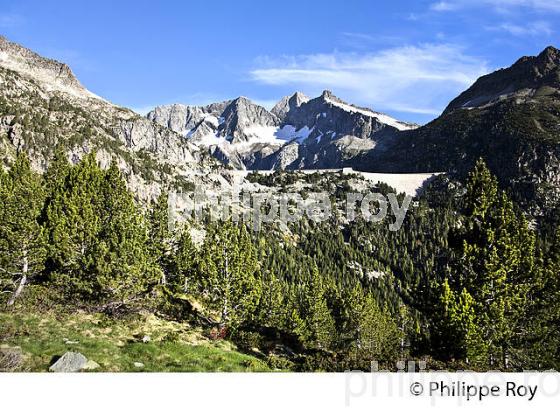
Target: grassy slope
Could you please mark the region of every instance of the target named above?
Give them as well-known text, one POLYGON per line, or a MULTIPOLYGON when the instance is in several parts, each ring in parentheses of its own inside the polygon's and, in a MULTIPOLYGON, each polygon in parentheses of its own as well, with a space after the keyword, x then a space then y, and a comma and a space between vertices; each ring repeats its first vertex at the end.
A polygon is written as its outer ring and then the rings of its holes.
POLYGON ((202 336, 200 331, 181 323, 162 320, 152 315, 144 315, 125 320, 111 319, 101 314, 89 314, 83 313, 69 314, 13 312, 0 312, 0 344, 3 348, 19 346, 22 350, 24 362, 19 370, 38 372, 47 371, 53 357, 59 356, 68 351, 80 352, 100 365, 98 371, 121 372, 140 371, 215 372, 270 371, 265 363, 253 357, 237 352, 231 343, 223 341, 212 341, 202 336), (136 368, 134 362, 144 363, 144 368, 136 368), (141 341, 146 334, 151 340, 146 343, 141 341))

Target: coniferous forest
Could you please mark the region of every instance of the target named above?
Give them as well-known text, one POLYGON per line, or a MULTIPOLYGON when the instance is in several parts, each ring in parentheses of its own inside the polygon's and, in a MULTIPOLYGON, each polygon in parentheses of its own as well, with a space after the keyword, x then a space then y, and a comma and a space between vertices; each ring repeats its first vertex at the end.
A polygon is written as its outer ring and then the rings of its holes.
MULTIPOLYGON (((464 181, 441 175, 420 194, 398 231, 388 230, 389 219, 375 223, 359 219, 342 225, 335 215, 320 224, 306 218, 290 224, 288 233, 266 224, 258 233, 243 225, 229 221, 200 223, 187 220, 171 232, 167 221, 168 195, 166 191, 146 206, 130 192, 116 164, 102 170, 93 152, 72 166, 62 151, 57 151, 44 174, 34 172, 26 155, 21 153, 8 169, 0 171, 0 296, 1 300, 0 342, 27 344, 44 318, 95 317, 94 323, 131 323, 145 314, 171 326, 186 326, 219 348, 226 346, 247 356, 245 367, 255 370, 324 371, 369 370, 374 362, 379 369, 396 370, 396 363, 405 360, 425 361, 428 369, 518 370, 560 369, 560 229, 551 221, 537 225, 530 223, 480 159, 464 181), (194 226, 205 231, 204 239, 198 242, 190 235, 194 226)), ((140 334, 143 344, 159 344, 163 352, 181 342, 169 331, 162 340, 140 334)), ((4 357, 0 364, 9 370, 46 370, 40 359, 30 368, 7 365, 4 357)), ((87 327, 77 336, 76 349, 87 346, 87 327)), ((32 352, 38 356, 52 347, 47 340, 32 352)), ((347 189, 344 180, 334 181, 340 196, 347 189)), ((288 178, 289 173, 276 173, 277 178, 288 178)), ((381 185, 378 189, 388 193, 392 188, 381 185)), ((163 370, 182 369, 171 365, 163 370)))

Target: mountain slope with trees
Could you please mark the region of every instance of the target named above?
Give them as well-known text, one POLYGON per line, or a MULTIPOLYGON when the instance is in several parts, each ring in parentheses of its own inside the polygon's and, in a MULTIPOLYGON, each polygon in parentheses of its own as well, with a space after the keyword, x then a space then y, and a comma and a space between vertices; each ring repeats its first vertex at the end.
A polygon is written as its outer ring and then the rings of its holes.
POLYGON ((507 189, 516 202, 533 215, 554 218, 560 199, 560 51, 553 47, 548 47, 536 57, 523 57, 512 66, 481 77, 467 90, 451 102, 441 116, 423 127, 402 133, 392 146, 383 153, 370 152, 356 163, 359 169, 381 172, 448 172, 464 179, 479 158, 483 158, 496 176, 501 187, 507 189))

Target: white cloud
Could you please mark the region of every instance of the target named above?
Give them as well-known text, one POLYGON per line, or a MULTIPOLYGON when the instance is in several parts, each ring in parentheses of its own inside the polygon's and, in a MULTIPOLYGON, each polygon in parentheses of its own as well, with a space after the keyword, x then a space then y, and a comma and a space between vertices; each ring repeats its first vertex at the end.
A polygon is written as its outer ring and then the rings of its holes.
POLYGON ((436 3, 433 3, 430 5, 430 9, 436 11, 450 11, 456 9, 460 5, 458 1, 451 2, 445 1, 440 1, 436 3))
POLYGON ((464 54, 460 47, 443 44, 425 44, 427 45, 392 48, 375 53, 339 53, 292 56, 284 56, 280 58, 261 57, 257 62, 258 67, 249 73, 254 81, 265 84, 297 87, 309 94, 316 94, 325 88, 331 89, 352 102, 372 106, 374 109, 437 115, 453 97, 466 88, 477 78, 488 71, 485 61, 464 54))
POLYGON ((492 7, 498 10, 504 11, 513 8, 526 8, 544 12, 560 12, 560 0, 447 0, 443 1, 435 2, 430 5, 431 10, 442 12, 455 10, 464 8, 486 6, 492 7))
POLYGON ((548 22, 538 21, 522 25, 511 23, 503 23, 495 27, 489 27, 488 30, 493 31, 503 31, 515 36, 543 36, 541 35, 550 36, 554 32, 551 26, 548 22))

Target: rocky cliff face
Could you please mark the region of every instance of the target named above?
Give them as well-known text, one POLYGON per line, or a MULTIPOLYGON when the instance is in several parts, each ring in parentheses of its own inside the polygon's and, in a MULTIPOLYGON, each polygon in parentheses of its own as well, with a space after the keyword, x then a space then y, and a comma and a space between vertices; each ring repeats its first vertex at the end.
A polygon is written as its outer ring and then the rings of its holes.
POLYGON ((28 152, 35 168, 40 171, 44 171, 57 146, 63 147, 71 161, 77 161, 88 152, 95 150, 102 165, 107 166, 114 158, 126 176, 130 187, 135 190, 140 198, 148 199, 158 194, 162 186, 186 187, 202 180, 195 175, 203 174, 208 167, 220 167, 215 160, 174 131, 138 115, 130 110, 113 105, 85 89, 75 77, 69 67, 54 60, 44 58, 25 48, 0 37, 0 156, 5 164, 9 164, 19 150, 28 152))
POLYGON ((271 109, 271 113, 275 115, 281 120, 279 121, 285 121, 287 115, 289 111, 293 111, 298 109, 301 105, 309 101, 309 97, 300 92, 296 92, 291 96, 285 96, 271 109))
POLYGON ((0 66, 14 71, 33 79, 42 85, 47 91, 61 91, 70 94, 75 97, 82 98, 100 98, 95 95, 83 87, 71 71, 70 67, 63 63, 42 57, 34 52, 15 43, 10 42, 4 37, 0 35, 0 66))
POLYGON ((348 104, 334 96, 331 92, 326 91, 319 97, 311 99, 299 92, 280 100, 270 112, 243 97, 234 100, 202 107, 178 105, 158 107, 148 114, 147 118, 182 134, 197 146, 206 147, 215 157, 237 168, 262 169, 332 168, 341 166, 360 153, 374 149, 383 149, 385 142, 403 130, 416 128, 414 124, 404 123, 383 114, 348 104))

